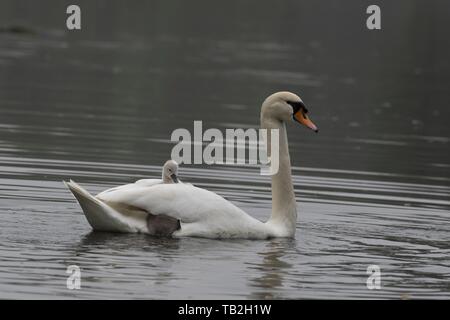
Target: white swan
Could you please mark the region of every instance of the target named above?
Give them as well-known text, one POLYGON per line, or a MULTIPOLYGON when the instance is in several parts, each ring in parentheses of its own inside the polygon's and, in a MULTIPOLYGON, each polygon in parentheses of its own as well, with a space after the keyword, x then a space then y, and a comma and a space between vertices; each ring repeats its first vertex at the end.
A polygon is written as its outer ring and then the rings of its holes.
POLYGON ((290 158, 285 123, 293 119, 317 132, 317 128, 306 115, 307 110, 301 99, 295 94, 288 92, 278 92, 270 96, 263 102, 261 110, 261 128, 270 129, 279 129, 279 170, 272 178, 272 211, 270 219, 264 223, 250 216, 230 202, 210 191, 186 184, 156 184, 148 186, 135 184, 133 188, 117 189, 94 197, 73 181, 66 184, 78 201, 83 210, 86 217, 94 230, 99 230, 123 232, 140 232, 154 235, 180 237, 235 238, 262 239, 273 237, 295 237, 297 214, 294 190, 292 184, 290 158))

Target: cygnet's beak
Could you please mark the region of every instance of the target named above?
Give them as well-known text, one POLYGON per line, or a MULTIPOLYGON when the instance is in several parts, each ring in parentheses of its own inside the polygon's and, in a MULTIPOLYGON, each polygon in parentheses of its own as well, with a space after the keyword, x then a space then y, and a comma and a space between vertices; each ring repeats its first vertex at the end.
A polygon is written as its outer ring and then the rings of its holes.
POLYGON ((178 179, 176 173, 175 175, 174 173, 170 175, 171 178, 174 183, 178 183, 178 179))
POLYGON ((318 128, 317 127, 308 117, 303 109, 299 109, 293 116, 294 120, 302 124, 311 129, 317 133, 318 132, 318 128))

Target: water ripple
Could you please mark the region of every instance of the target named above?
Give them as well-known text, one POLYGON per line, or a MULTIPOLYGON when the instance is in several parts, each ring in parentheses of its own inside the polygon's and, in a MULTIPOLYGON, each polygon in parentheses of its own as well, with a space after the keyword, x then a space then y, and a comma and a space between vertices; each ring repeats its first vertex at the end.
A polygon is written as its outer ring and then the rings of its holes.
MULTIPOLYGON (((159 176, 161 166, 12 157, 4 156, 0 158, 0 209, 2 220, 0 239, 0 290, 2 298, 149 298, 312 298, 446 298, 449 291, 449 233, 448 220, 450 187, 425 180, 423 184, 377 179, 368 172, 359 172, 293 167, 293 180, 298 200, 299 217, 296 240, 276 239, 270 241, 187 239, 159 239, 141 235, 128 235, 92 232, 79 207, 61 183, 62 179, 74 178, 95 194, 108 187, 142 178, 159 176), (71 263, 82 267, 82 290, 75 292, 65 289, 66 269, 71 263), (376 292, 366 289, 366 267, 376 263, 382 268, 383 289, 376 292)), ((232 167, 200 168, 181 166, 180 175, 183 179, 221 194, 259 219, 266 220, 270 214, 270 186, 268 178, 259 175, 256 168, 232 167)))

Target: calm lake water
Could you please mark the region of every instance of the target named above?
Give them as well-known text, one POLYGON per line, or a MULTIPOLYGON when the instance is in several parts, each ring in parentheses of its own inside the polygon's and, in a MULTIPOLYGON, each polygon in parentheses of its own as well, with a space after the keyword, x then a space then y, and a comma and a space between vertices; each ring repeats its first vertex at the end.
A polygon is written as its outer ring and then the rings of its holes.
MULTIPOLYGON (((382 31, 368 31, 365 26, 367 1, 304 3, 289 1, 263 4, 259 1, 212 3, 203 0, 195 4, 181 1, 128 3, 116 1, 78 1, 82 9, 82 31, 67 32, 65 25, 67 3, 51 1, 3 1, 0 5, 0 115, 0 298, 67 299, 119 298, 138 299, 224 299, 335 298, 349 299, 450 298, 450 124, 450 39, 447 28, 450 5, 441 1, 378 1, 382 9, 382 31), (295 240, 277 239, 267 241, 190 239, 162 239, 141 235, 92 232, 78 204, 60 181, 72 178, 93 193, 142 178, 160 176, 161 166, 171 155, 170 133, 177 128, 193 129, 193 120, 203 120, 203 128, 258 128, 260 104, 267 95, 280 90, 290 90, 301 95, 321 133, 316 134, 294 125, 287 126, 299 215, 295 240), (66 267, 74 264, 81 267, 82 290, 66 289, 66 267), (379 265, 382 274, 380 291, 366 288, 368 265, 379 265)), ((267 220, 271 210, 270 180, 253 167, 182 165, 179 172, 181 179, 220 194, 260 220, 267 220)))

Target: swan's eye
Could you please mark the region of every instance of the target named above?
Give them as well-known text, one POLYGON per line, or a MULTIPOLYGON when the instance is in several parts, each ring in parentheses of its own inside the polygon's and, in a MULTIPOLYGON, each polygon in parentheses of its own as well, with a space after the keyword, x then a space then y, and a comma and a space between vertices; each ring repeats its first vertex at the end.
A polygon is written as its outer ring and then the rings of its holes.
POLYGON ((296 113, 301 110, 304 114, 308 113, 308 111, 306 107, 303 102, 299 101, 300 102, 287 101, 287 102, 293 109, 293 114, 297 114, 296 113))

